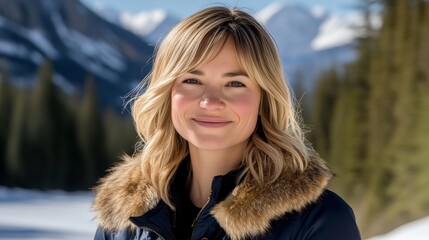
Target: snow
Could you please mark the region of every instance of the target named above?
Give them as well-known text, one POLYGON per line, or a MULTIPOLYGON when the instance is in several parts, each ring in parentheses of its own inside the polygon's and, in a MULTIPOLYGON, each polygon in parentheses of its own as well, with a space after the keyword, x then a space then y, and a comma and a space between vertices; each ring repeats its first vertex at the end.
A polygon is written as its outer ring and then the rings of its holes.
POLYGON ((69 96, 73 95, 76 91, 76 87, 75 87, 63 76, 59 74, 55 74, 53 80, 56 85, 61 87, 69 96))
POLYGON ((61 17, 57 11, 53 11, 51 15, 55 28, 62 40, 64 44, 68 47, 70 56, 78 63, 89 71, 100 75, 109 80, 113 81, 118 78, 114 72, 109 69, 119 71, 125 70, 126 66, 123 55, 113 46, 102 40, 95 40, 88 37, 75 30, 69 29, 66 27, 61 17))
MULTIPOLYGON (((117 25, 121 24, 120 23, 120 16, 118 11, 117 10, 110 7, 101 2, 97 1, 92 4, 88 5, 92 10, 102 17, 108 21, 117 25)), ((85 5, 85 2, 81 2, 84 3, 85 5)))
MULTIPOLYGON (((317 37, 313 40, 312 44, 312 48, 317 51, 330 48, 339 46, 350 43, 358 37, 363 35, 364 17, 358 12, 352 12, 345 16, 332 15, 320 26, 319 33, 317 37)), ((370 16, 369 21, 373 28, 377 29, 381 27, 382 21, 379 13, 375 12, 370 16)))
MULTIPOLYGON (((286 7, 289 7, 288 16, 284 16, 280 19, 284 22, 280 23, 279 29, 288 29, 289 33, 284 33, 289 40, 299 35, 304 35, 314 30, 312 28, 318 21, 322 22, 316 35, 311 39, 311 51, 318 51, 341 46, 352 43, 356 38, 362 35, 362 31, 359 31, 359 27, 363 26, 364 20, 359 11, 352 11, 346 15, 333 14, 326 11, 322 5, 315 5, 310 8, 304 7, 304 10, 297 7, 301 5, 289 5, 283 2, 273 2, 258 13, 256 17, 266 26, 271 24, 270 20, 280 13, 285 14, 283 11, 286 7), (284 26, 303 26, 295 29, 299 32, 294 32, 292 27, 288 28, 284 26), (302 12, 307 11, 311 14, 308 16, 302 12), (306 21, 309 25, 305 26, 306 21), (300 10, 302 13, 298 14, 300 10)), ((381 27, 381 20, 376 11, 371 17, 371 24, 376 28, 381 27)), ((281 34, 281 31, 276 31, 273 36, 281 34)), ((296 49, 295 45, 294 47, 290 47, 289 52, 296 49)), ((301 39, 297 42, 303 42, 301 39)))
POLYGON ((129 13, 125 12, 121 14, 120 19, 121 23, 129 29, 135 33, 144 36, 149 34, 155 30, 160 23, 166 19, 167 15, 166 11, 159 9, 151 11, 145 11, 134 14, 129 13))
POLYGON ((325 8, 323 6, 319 5, 314 5, 310 10, 312 14, 315 18, 323 18, 321 17, 325 16, 326 12, 325 8))
MULTIPOLYGON (((0 26, 13 32, 25 39, 29 39, 36 46, 45 54, 51 59, 56 59, 59 55, 57 51, 50 41, 49 41, 41 31, 37 29, 28 29, 23 27, 0 16, 0 26)), ((36 63, 40 63, 38 60, 38 56, 34 56, 36 54, 40 55, 40 53, 30 53, 34 55, 32 60, 36 63)))
POLYGON ((319 33, 312 43, 312 48, 317 51, 334 47, 339 46, 350 43, 358 36, 358 32, 351 27, 356 24, 356 18, 352 17, 345 18, 334 15, 332 15, 319 27, 319 33))
POLYGON ((8 55, 24 59, 28 59, 32 61, 32 62, 36 64, 40 64, 43 60, 44 58, 40 53, 33 51, 32 51, 25 46, 21 44, 18 43, 0 39, 0 52, 6 55, 8 55))
POLYGON ((35 29, 30 29, 32 30, 27 30, 27 33, 23 33, 26 34, 23 36, 28 36, 28 39, 32 40, 33 43, 37 46, 44 51, 44 53, 52 59, 53 59, 57 58, 58 54, 57 52, 51 43, 45 37, 39 30, 35 29))
POLYGON ((359 20, 353 15, 340 16, 327 12, 324 7, 320 5, 316 5, 309 7, 297 4, 289 4, 282 2, 274 2, 263 9, 257 14, 257 18, 264 24, 271 33, 279 46, 279 50, 285 55, 298 55, 309 54, 315 52, 348 44, 353 42, 357 35, 356 31, 350 26, 359 20))
MULTIPOLYGON (((363 22, 356 15, 356 13, 352 13, 346 16, 330 15, 321 26, 318 34, 313 40, 311 46, 314 51, 318 51, 351 43, 360 34, 350 26, 363 22)), ((157 9, 152 11, 145 11, 134 14, 126 12, 120 13, 120 23, 128 29, 141 36, 149 36, 165 19, 167 15, 166 10, 157 9)), ((274 16, 288 6, 288 3, 277 1, 272 3, 257 13, 256 18, 265 24, 274 16)), ((320 19, 328 15, 325 9, 320 5, 315 5, 309 10, 315 19, 320 19)))
POLYGON ((258 13, 256 17, 261 23, 266 24, 271 17, 272 17, 282 9, 285 7, 285 3, 281 2, 273 2, 273 3, 269 5, 263 9, 259 12, 258 13))
MULTIPOLYGON (((85 239, 93 239, 97 226, 97 222, 91 207, 91 203, 93 199, 93 194, 88 192, 78 192, 70 193, 62 191, 50 191, 44 192, 32 190, 25 190, 16 188, 12 189, 0 186, 0 240, 4 239, 25 240, 23 239, 42 240, 47 240, 62 239, 66 240, 85 239)), ((401 240, 405 239, 422 240, 426 240, 429 235, 429 215, 428 217, 403 225, 389 233, 384 235, 371 238, 367 240, 401 240)))
POLYGON ((27 239, 40 240, 67 239, 92 239, 98 223, 94 220, 94 214, 91 210, 91 202, 93 198, 93 194, 86 192, 68 193, 61 191, 57 191, 43 192, 30 190, 16 189, 10 189, 0 186, 0 239, 12 239, 16 240, 27 239))
POLYGON ((429 216, 424 218, 423 218, 407 224, 405 224, 388 233, 384 235, 375 237, 368 239, 369 240, 405 240, 403 239, 421 240, 428 239, 429 233, 429 216))

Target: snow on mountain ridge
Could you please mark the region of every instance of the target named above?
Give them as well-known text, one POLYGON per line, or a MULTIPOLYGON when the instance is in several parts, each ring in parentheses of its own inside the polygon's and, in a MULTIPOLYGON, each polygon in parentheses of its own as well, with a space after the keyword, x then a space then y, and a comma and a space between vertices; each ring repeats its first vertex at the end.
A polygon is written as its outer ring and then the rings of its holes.
POLYGON ((326 11, 324 7, 320 5, 316 5, 314 6, 310 9, 310 10, 312 14, 315 18, 321 18, 325 16, 326 15, 326 11))
MULTIPOLYGON (((329 13, 320 5, 308 8, 298 4, 290 4, 278 1, 270 4, 255 14, 255 17, 271 31, 273 35, 288 35, 288 39, 287 43, 290 55, 298 50, 298 54, 311 51, 318 51, 351 43, 356 36, 353 30, 347 24, 351 21, 351 17, 346 19, 329 13), (276 17, 288 21, 282 21, 275 27, 276 17), (280 27, 288 30, 286 31, 279 31, 280 27), (304 48, 304 44, 309 45, 304 48)), ((156 31, 168 17, 168 13, 164 10, 158 9, 151 11, 145 11, 134 14, 125 12, 120 14, 120 24, 137 34, 155 43, 158 43, 151 38, 151 34, 156 31)), ((286 44, 284 38, 286 37, 277 37, 280 48, 285 48, 286 44)))
POLYGON ((118 12, 114 9, 108 7, 100 2, 95 2, 94 5, 89 5, 90 9, 91 9, 95 12, 100 16, 112 23, 116 24, 120 24, 120 16, 118 12))
POLYGON ((348 19, 344 19, 338 16, 331 15, 327 20, 323 22, 319 29, 319 33, 314 39, 311 44, 313 49, 317 51, 321 50, 335 47, 351 43, 358 35, 356 30, 352 29, 352 22, 348 19))
POLYGON ((269 5, 257 13, 256 16, 261 22, 261 23, 266 24, 270 18, 271 18, 285 7, 286 4, 282 2, 273 2, 273 3, 269 5))
MULTIPOLYGON (((331 15, 324 21, 320 27, 318 36, 313 40, 312 45, 313 49, 318 51, 352 43, 357 37, 364 35, 363 29, 365 20, 361 14, 355 12, 345 16, 331 15)), ((381 27, 382 23, 381 17, 378 13, 374 13, 370 16, 369 21, 373 28, 377 29, 381 27)))
POLYGON ((293 54, 294 51, 301 53, 312 51, 318 51, 336 47, 352 43, 354 39, 358 36, 356 30, 350 26, 363 22, 356 15, 342 16, 338 16, 325 11, 324 6, 317 5, 311 8, 296 4, 287 4, 283 2, 274 2, 260 11, 257 16, 276 38, 277 37, 276 41, 280 42, 280 48, 286 48, 285 44, 289 44, 289 53, 293 54), (274 23, 276 18, 280 19, 278 25, 274 23), (287 34, 289 40, 284 42, 287 34), (308 43, 307 47, 303 46, 308 43), (293 41, 294 37, 296 41, 293 41))
POLYGON ((263 24, 266 26, 267 30, 271 33, 277 44, 280 52, 283 58, 299 56, 312 53, 311 43, 318 33, 320 26, 324 19, 314 17, 308 8, 297 4, 292 5, 290 4, 283 4, 275 2, 261 11, 261 15, 264 20, 263 24))
POLYGON ((0 52, 13 56, 21 58, 26 58, 31 60, 32 62, 37 64, 42 62, 43 61, 43 57, 40 53, 33 51, 30 50, 24 46, 10 41, 0 40, 0 52))
POLYGON ((157 9, 152 11, 144 11, 136 14, 126 13, 122 13, 120 16, 120 20, 121 24, 125 26, 131 30, 135 33, 143 36, 151 33, 158 27, 160 23, 166 19, 167 15, 166 11, 161 9, 157 9))
POLYGON ((67 28, 57 10, 50 13, 58 35, 62 38, 63 43, 68 47, 70 56, 79 64, 83 67, 102 76, 111 81, 119 78, 111 69, 118 71, 125 69, 125 65, 123 57, 119 51, 109 44, 103 41, 97 41, 87 37, 80 33, 72 29, 67 28))
MULTIPOLYGON (((47 39, 43 33, 36 29, 27 29, 4 18, 0 15, 0 26, 22 37, 26 37, 45 54, 52 59, 56 59, 59 55, 57 51, 50 41, 47 39)), ((32 60, 36 63, 41 63, 35 58, 32 60)), ((36 54, 40 55, 40 53, 32 52, 33 55, 36 54)), ((11 44, 16 45, 15 42, 11 44)), ((22 45, 21 49, 24 47, 22 45)))
POLYGON ((0 1, 0 56, 9 66, 13 86, 31 88, 37 79, 37 74, 42 64, 49 63, 52 67, 55 84, 69 94, 76 92, 82 93, 86 80, 90 77, 94 79, 99 103, 102 108, 113 106, 119 110, 122 106, 119 98, 131 90, 129 87, 132 81, 143 78, 149 71, 152 63, 148 59, 153 55, 153 47, 145 40, 118 24, 113 23, 98 15, 96 11, 89 9, 79 1, 71 0, 39 0, 35 1, 22 0, 0 1))
MULTIPOLYGON (((330 37, 332 33, 325 32, 326 28, 324 26, 333 15, 327 12, 321 7, 316 7, 310 8, 300 4, 289 4, 273 3, 262 10, 259 18, 263 19, 263 23, 274 39, 278 48, 284 69, 286 75, 290 77, 292 87, 298 86, 296 80, 306 91, 311 92, 314 88, 319 75, 324 71, 335 66, 337 67, 350 62, 355 58, 356 54, 351 44, 353 40, 340 42, 337 38, 323 38, 322 44, 318 43, 316 49, 314 42, 323 33, 330 37), (301 77, 295 79, 296 75, 301 77)), ((342 29, 337 30, 341 37, 342 29)), ((309 96, 306 101, 311 101, 309 96)))

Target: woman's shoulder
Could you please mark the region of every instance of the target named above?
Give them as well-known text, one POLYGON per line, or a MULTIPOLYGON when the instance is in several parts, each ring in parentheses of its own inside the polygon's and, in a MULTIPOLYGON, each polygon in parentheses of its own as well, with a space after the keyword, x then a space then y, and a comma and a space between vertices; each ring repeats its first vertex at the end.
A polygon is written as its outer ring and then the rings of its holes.
POLYGON ((280 233, 280 236, 285 236, 292 239, 299 239, 324 240, 322 239, 339 240, 345 239, 352 240, 360 240, 361 238, 353 210, 339 195, 329 190, 325 190, 316 201, 310 204, 301 211, 287 214, 273 224, 273 231, 280 233))
POLYGON ((334 192, 330 190, 326 189, 325 189, 323 193, 320 196, 318 200, 314 203, 313 204, 313 208, 322 208, 320 209, 326 211, 327 214, 338 215, 345 214, 354 219, 355 219, 355 217, 352 209, 349 205, 344 199, 334 192))
POLYGON ((302 223, 307 239, 329 239, 333 240, 348 239, 348 240, 361 239, 355 216, 351 207, 340 196, 333 192, 326 189, 321 195, 318 200, 309 206, 303 213, 302 223))

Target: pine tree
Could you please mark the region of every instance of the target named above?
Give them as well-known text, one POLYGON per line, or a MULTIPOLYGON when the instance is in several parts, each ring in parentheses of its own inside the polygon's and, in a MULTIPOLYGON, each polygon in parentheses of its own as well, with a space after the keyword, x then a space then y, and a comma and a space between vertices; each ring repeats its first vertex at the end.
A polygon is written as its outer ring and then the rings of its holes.
POLYGON ((318 85, 316 86, 313 99, 312 110, 311 124, 314 129, 312 133, 312 141, 317 151, 322 157, 326 159, 329 155, 330 145, 331 139, 330 135, 331 131, 331 126, 332 118, 336 101, 337 101, 339 88, 339 80, 337 76, 336 70, 333 68, 328 70, 319 77, 318 81, 318 85))
POLYGON ((294 98, 297 102, 297 110, 305 123, 309 123, 310 119, 310 113, 311 115, 310 107, 311 103, 310 101, 310 97, 307 91, 305 84, 305 79, 304 75, 301 71, 297 71, 294 75, 293 80, 294 84, 293 85, 293 90, 294 98))
POLYGON ((93 185, 100 176, 103 175, 109 161, 106 156, 106 145, 102 119, 100 110, 98 105, 94 78, 89 77, 86 81, 85 91, 78 117, 78 140, 82 157, 82 171, 80 176, 83 181, 84 186, 88 187, 93 185))
POLYGON ((423 19, 427 19, 427 4, 422 1, 399 0, 397 1, 383 1, 383 25, 375 39, 375 45, 370 54, 370 65, 367 77, 368 81, 368 129, 366 161, 368 165, 367 191, 361 205, 360 218, 362 230, 369 235, 390 229, 399 224, 427 213, 429 209, 424 207, 429 198, 422 187, 429 183, 429 179, 423 175, 423 169, 427 169, 424 158, 427 139, 421 131, 428 128, 425 124, 427 120, 427 86, 421 83, 427 81, 428 77, 424 74, 427 64, 422 69, 422 62, 421 53, 428 54, 428 38, 424 39, 420 25, 427 25, 423 19), (421 179, 415 182, 414 178, 421 179))
POLYGON ((68 95, 61 91, 57 91, 57 96, 59 108, 57 117, 55 121, 57 121, 59 129, 56 129, 54 137, 56 140, 56 151, 55 151, 57 163, 56 162, 57 170, 52 175, 59 183, 56 187, 62 188, 66 190, 76 190, 87 189, 82 186, 80 177, 76 177, 76 173, 82 171, 81 166, 77 163, 81 157, 78 144, 77 133, 77 119, 76 108, 68 95))
MULTIPOLYGON (((366 174, 365 146, 367 134, 366 129, 367 116, 366 115, 366 99, 367 95, 366 86, 363 79, 352 74, 347 73, 342 82, 339 83, 336 103, 333 107, 332 115, 330 121, 329 143, 329 163, 332 163, 333 170, 337 173, 337 178, 332 182, 348 201, 356 200, 350 196, 359 196, 363 191, 365 184, 366 174)), ((358 64, 349 69, 350 73, 364 67, 358 64)))
MULTIPOLYGON (((322 75, 319 80, 320 84, 316 90, 314 99, 312 120, 315 127, 316 150, 327 160, 329 165, 337 173, 330 186, 343 196, 354 207, 360 226, 362 217, 362 209, 366 208, 365 196, 369 180, 368 148, 367 144, 368 134, 368 106, 369 86, 368 73, 372 63, 374 44, 374 32, 371 25, 366 23, 364 30, 366 34, 359 39, 356 49, 358 56, 357 60, 349 65, 339 74, 332 69, 322 75)), ((369 23, 369 5, 363 4, 361 8, 367 22, 369 23)))
MULTIPOLYGON (((330 95, 322 88, 318 89, 323 97, 314 99, 322 105, 314 109, 316 122, 330 122, 330 136, 321 130, 316 137, 324 140, 316 145, 323 150, 327 148, 329 165, 339 174, 333 182, 333 187, 338 191, 353 205, 363 234, 370 235, 389 230, 401 223, 429 214, 429 195, 426 190, 429 180, 427 173, 429 169, 429 151, 427 147, 429 138, 429 2, 420 0, 398 0, 394 1, 379 1, 383 6, 383 25, 379 31, 374 31, 367 22, 366 36, 360 40, 358 47, 359 59, 348 67, 344 76, 340 78, 332 117, 321 118, 323 109, 330 105, 322 102, 330 95)), ((370 16, 369 11, 363 15, 370 16)))
POLYGON ((28 176, 26 187, 35 187, 44 189, 55 188, 61 188, 65 185, 68 159, 74 156, 70 150, 69 144, 73 147, 73 137, 65 138, 71 136, 69 131, 73 131, 73 116, 69 111, 66 105, 67 103, 66 96, 62 93, 61 89, 55 86, 53 81, 54 75, 54 70, 52 64, 47 60, 40 68, 37 77, 37 81, 32 93, 29 105, 28 132, 28 138, 30 142, 29 150, 31 158, 23 159, 29 167, 26 176, 28 176))
POLYGON ((0 185, 5 183, 6 179, 6 152, 7 140, 11 123, 12 107, 12 101, 13 95, 12 88, 9 83, 9 74, 8 72, 7 61, 2 64, 0 75, 0 185))
POLYGON ((429 42, 420 30, 420 25, 425 25, 423 12, 424 6, 422 2, 410 1, 399 1, 393 6, 400 20, 394 25, 395 39, 395 67, 397 71, 393 84, 393 88, 396 98, 396 103, 393 108, 395 127, 386 152, 391 165, 392 181, 386 191, 390 201, 388 205, 389 209, 386 213, 389 225, 394 226, 398 225, 405 220, 411 220, 429 213, 428 203, 429 195, 425 193, 425 187, 429 182, 426 172, 429 168, 426 160, 428 156, 426 150, 429 138, 422 131, 428 128, 427 123, 429 109, 427 105, 428 93, 428 85, 422 84, 429 79, 417 63, 421 62, 420 53, 429 50, 426 46, 429 42), (393 221, 397 216, 401 216, 401 221, 393 221), (420 179, 420 182, 413 179, 420 179), (413 199, 408 198, 413 195, 413 199), (410 202, 413 207, 409 207, 410 202))
POLYGON ((55 132, 58 128, 58 122, 54 120, 57 118, 58 102, 55 93, 55 87, 53 83, 53 67, 50 61, 45 61, 41 66, 38 73, 36 84, 33 90, 29 104, 30 111, 29 112, 30 116, 28 122, 28 135, 30 143, 29 152, 30 150, 31 159, 24 159, 29 166, 27 174, 28 178, 27 187, 49 188, 53 184, 57 183, 57 179, 52 179, 52 175, 54 171, 58 170, 56 163, 57 160, 55 154, 56 149, 55 147, 57 140, 55 137, 55 132))
POLYGON ((119 116, 116 110, 112 108, 109 108, 106 113, 104 117, 105 131, 106 139, 107 155, 109 160, 108 164, 111 165, 117 161, 123 154, 131 155, 134 151, 134 147, 138 139, 134 127, 131 117, 129 115, 123 116, 119 116))
POLYGON ((29 156, 27 149, 28 149, 28 142, 26 132, 27 131, 26 120, 28 116, 27 101, 26 97, 24 92, 18 94, 14 99, 13 105, 13 109, 11 117, 11 121, 10 130, 7 137, 5 170, 6 172, 6 185, 12 186, 23 185, 25 182, 25 175, 28 170, 29 166, 25 164, 24 160, 29 156))

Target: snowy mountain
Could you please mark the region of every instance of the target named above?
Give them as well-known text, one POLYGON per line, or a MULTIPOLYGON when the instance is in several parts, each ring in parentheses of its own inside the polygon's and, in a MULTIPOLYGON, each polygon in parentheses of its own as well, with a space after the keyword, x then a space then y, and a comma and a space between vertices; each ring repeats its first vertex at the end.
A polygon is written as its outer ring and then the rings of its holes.
POLYGON ((319 28, 327 16, 323 15, 318 17, 313 16, 309 9, 299 5, 290 5, 285 3, 275 2, 258 13, 258 16, 267 29, 273 36, 276 41, 280 52, 284 55, 290 57, 306 55, 314 51, 311 46, 312 41, 316 38, 319 32, 319 28))
MULTIPOLYGON (((90 5, 87 4, 86 6, 88 7, 101 17, 111 22, 112 23, 119 25, 121 25, 121 17, 119 12, 115 9, 103 4, 100 2, 95 2, 94 4, 90 5)), ((83 2, 81 3, 85 4, 85 2, 83 2)), ((83 0, 79 0, 81 1, 83 0)))
MULTIPOLYGON (((153 47, 180 19, 162 10, 157 10, 135 14, 118 13, 108 8, 89 9, 78 0, 16 0, 12 1, 0 0, 0 57, 6 64, 17 85, 32 85, 35 74, 46 58, 52 61, 55 71, 54 82, 69 93, 80 92, 88 75, 95 76, 97 89, 103 104, 122 104, 119 97, 125 95, 150 69, 150 58, 153 52, 153 47)), ((286 73, 294 86, 295 77, 299 72, 304 80, 303 86, 310 91, 313 87, 316 76, 323 70, 331 66, 337 66, 352 61, 355 57, 352 41, 355 37, 345 21, 320 10, 309 9, 302 6, 274 3, 256 14, 273 36, 279 48, 286 73)))
POLYGON ((278 47, 286 74, 288 75, 291 81, 292 85, 295 85, 296 75, 300 74, 302 82, 301 86, 310 91, 314 88, 316 77, 323 71, 330 67, 337 67, 354 60, 356 54, 353 45, 354 40, 356 36, 349 26, 343 19, 325 12, 321 9, 311 9, 298 5, 293 5, 275 2, 259 12, 257 16, 272 35, 278 47))
MULTIPOLYGON (((278 47, 283 63, 285 71, 294 87, 297 73, 300 75, 302 81, 301 86, 310 91, 314 88, 316 77, 324 70, 333 66, 339 67, 344 64, 354 60, 356 54, 353 45, 354 40, 357 36, 356 32, 350 28, 350 24, 356 22, 356 19, 345 19, 341 17, 329 14, 319 7, 312 9, 307 8, 301 5, 293 5, 279 2, 275 2, 260 11, 256 16, 266 27, 273 37, 278 47)), ((155 45, 179 19, 169 14, 163 10, 156 10, 151 12, 143 12, 136 14, 122 14, 121 21, 124 27, 129 29, 155 45)))
POLYGON ((106 6, 102 4, 87 5, 99 15, 105 19, 113 23, 121 26, 137 35, 141 37, 152 45, 155 45, 161 41, 163 37, 167 34, 172 27, 180 21, 181 19, 163 9, 157 9, 149 11, 143 11, 135 13, 123 12, 119 12, 106 6))
POLYGON ((136 14, 122 13, 120 20, 121 24, 135 33, 142 36, 146 40, 155 45, 161 41, 163 37, 167 34, 172 27, 180 21, 180 19, 176 17, 161 9, 150 11, 144 11, 136 14))
POLYGON ((86 78, 90 75, 95 78, 97 89, 103 104, 115 104, 120 105, 119 98, 129 91, 131 87, 145 75, 150 67, 147 62, 153 52, 153 47, 136 35, 125 29, 104 19, 83 5, 77 0, 34 0, 30 1, 24 0, 0 0, 0 58, 6 62, 13 79, 24 85, 31 85, 34 80, 35 74, 42 63, 47 59, 51 61, 55 70, 55 82, 67 92, 80 91, 86 78))

